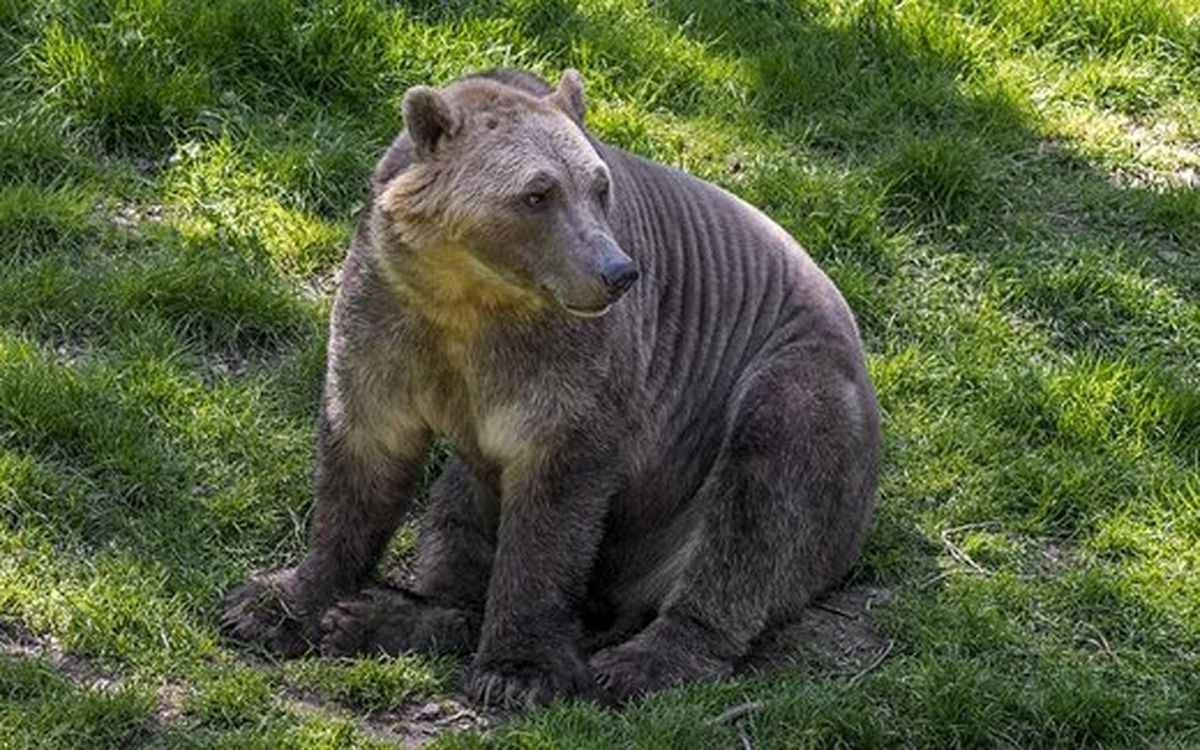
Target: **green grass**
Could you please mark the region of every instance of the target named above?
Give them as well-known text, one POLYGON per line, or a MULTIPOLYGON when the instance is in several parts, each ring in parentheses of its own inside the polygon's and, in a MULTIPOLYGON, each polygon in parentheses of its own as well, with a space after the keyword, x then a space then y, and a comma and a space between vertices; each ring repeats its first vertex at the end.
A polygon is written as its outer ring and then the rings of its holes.
POLYGON ((47 653, 0 656, 0 747, 330 747, 386 745, 365 722, 453 690, 457 666, 419 658, 353 662, 317 659, 265 666, 217 636, 218 597, 250 570, 294 559, 302 548, 330 288, 375 159, 401 124, 397 107, 404 88, 498 65, 526 66, 551 77, 578 66, 590 91, 590 124, 603 139, 717 182, 760 206, 798 237, 841 287, 858 314, 886 419, 886 454, 877 524, 853 582, 894 592, 878 623, 893 652, 862 678, 800 670, 666 692, 620 712, 560 705, 508 719, 488 734, 447 733, 443 747, 732 747, 736 731, 704 723, 733 703, 763 701, 741 725, 755 747, 1194 747, 1200 745, 1200 9, 1190 0, 851 0, 373 2, 0 0, 0 591, 0 620, 112 675, 109 685, 90 684, 47 653), (297 707, 298 693, 326 708, 297 707))

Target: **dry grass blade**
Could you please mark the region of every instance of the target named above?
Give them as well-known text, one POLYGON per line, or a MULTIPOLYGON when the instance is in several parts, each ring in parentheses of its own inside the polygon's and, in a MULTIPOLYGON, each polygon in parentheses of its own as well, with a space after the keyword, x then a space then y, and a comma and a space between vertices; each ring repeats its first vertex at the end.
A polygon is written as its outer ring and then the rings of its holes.
POLYGON ((705 721, 706 725, 714 726, 719 725, 730 724, 739 720, 749 714, 762 709, 765 704, 761 701, 755 700, 736 705, 723 712, 717 716, 705 721))

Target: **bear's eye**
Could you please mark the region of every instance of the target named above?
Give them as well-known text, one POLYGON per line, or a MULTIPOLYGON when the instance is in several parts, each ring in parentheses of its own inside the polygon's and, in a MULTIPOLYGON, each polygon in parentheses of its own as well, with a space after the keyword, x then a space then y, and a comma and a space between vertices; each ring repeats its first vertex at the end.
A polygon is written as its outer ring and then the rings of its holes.
POLYGON ((525 193, 524 200, 527 206, 534 208, 543 207, 549 200, 549 190, 538 190, 525 193))

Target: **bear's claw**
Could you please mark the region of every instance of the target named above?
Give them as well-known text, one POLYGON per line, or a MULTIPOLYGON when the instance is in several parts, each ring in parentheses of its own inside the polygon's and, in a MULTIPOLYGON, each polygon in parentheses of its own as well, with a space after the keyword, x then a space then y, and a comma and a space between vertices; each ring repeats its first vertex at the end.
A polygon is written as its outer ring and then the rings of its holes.
POLYGON ((534 660, 502 660, 482 663, 473 667, 466 680, 465 691, 472 700, 486 708, 518 709, 544 705, 560 699, 579 697, 607 704, 607 699, 586 663, 574 656, 557 656, 534 660))

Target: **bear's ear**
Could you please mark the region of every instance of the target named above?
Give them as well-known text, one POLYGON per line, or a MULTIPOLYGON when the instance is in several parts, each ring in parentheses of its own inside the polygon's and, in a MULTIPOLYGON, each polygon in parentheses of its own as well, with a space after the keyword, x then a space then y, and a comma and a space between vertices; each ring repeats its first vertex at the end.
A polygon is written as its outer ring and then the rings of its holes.
POLYGON ((453 136, 457 128, 457 120, 450 106, 438 91, 426 86, 414 86, 406 92, 403 99, 402 108, 406 128, 415 148, 417 158, 427 158, 435 152, 441 139, 453 136))
POLYGON ((560 108, 578 122, 582 124, 586 110, 586 101, 581 77, 578 71, 574 69, 567 69, 563 74, 558 88, 554 96, 560 108))

